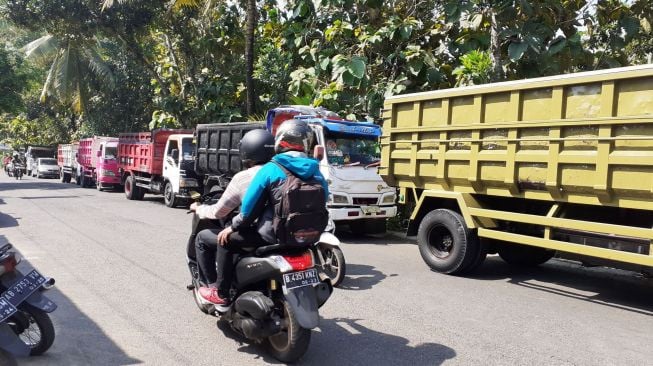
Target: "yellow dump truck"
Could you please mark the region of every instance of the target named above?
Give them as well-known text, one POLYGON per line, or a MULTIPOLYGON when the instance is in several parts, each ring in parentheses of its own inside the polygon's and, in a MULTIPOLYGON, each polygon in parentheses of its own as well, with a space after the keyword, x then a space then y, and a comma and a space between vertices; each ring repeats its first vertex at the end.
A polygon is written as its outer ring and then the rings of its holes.
POLYGON ((607 265, 652 273, 653 262, 653 64, 396 96, 385 101, 380 173, 388 184, 399 187, 399 202, 413 208, 408 229, 410 235, 417 235, 420 254, 434 271, 452 274, 464 274, 478 267, 489 253, 498 253, 508 263, 519 265, 539 265, 557 253, 593 265, 607 265))

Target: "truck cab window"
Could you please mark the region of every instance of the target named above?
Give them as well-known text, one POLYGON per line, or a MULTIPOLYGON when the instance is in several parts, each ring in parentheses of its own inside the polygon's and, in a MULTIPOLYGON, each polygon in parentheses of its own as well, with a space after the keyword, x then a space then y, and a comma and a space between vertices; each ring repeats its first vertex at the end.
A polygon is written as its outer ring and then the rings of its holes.
POLYGON ((326 143, 326 154, 329 163, 335 165, 343 165, 348 166, 373 164, 380 160, 380 148, 377 140, 364 137, 348 135, 342 135, 331 133, 327 136, 326 143))
POLYGON ((181 159, 184 160, 192 160, 194 159, 195 151, 195 145, 192 138, 186 138, 182 139, 182 150, 181 154, 183 158, 181 159))
MULTIPOLYGON (((174 161, 173 154, 173 150, 179 150, 178 143, 176 140, 170 140, 168 145, 168 149, 166 153, 167 157, 168 157, 174 161)), ((177 163, 177 161, 174 162, 177 163)))

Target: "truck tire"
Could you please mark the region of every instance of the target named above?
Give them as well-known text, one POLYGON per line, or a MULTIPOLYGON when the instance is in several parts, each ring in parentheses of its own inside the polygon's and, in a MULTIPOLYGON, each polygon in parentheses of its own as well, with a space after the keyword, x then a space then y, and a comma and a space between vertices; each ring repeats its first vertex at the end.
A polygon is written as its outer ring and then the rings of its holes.
POLYGON ((172 208, 176 207, 179 203, 179 199, 177 198, 172 186, 171 182, 166 182, 166 184, 164 188, 164 201, 166 206, 172 208))
POLYGON ((60 170, 60 174, 59 179, 61 183, 65 183, 66 180, 65 173, 63 173, 63 170, 60 170))
POLYGON ((555 251, 537 247, 534 247, 517 244, 501 244, 501 245, 498 251, 499 256, 506 262, 511 265, 525 267, 532 267, 540 265, 548 261, 555 255, 555 251))
POLYGON ((71 181, 72 177, 71 174, 65 174, 65 183, 71 183, 71 181))
POLYGON ((82 188, 86 188, 87 186, 87 179, 83 171, 80 174, 80 185, 82 188))
POLYGON ((127 199, 132 200, 142 200, 143 196, 142 190, 138 187, 135 184, 134 178, 131 175, 126 178, 125 183, 125 194, 127 199))
POLYGON ((421 256, 428 266, 435 272, 458 275, 466 273, 479 259, 480 243, 475 232, 467 227, 463 218, 459 213, 446 209, 437 209, 430 212, 424 217, 419 226, 417 240, 421 256))

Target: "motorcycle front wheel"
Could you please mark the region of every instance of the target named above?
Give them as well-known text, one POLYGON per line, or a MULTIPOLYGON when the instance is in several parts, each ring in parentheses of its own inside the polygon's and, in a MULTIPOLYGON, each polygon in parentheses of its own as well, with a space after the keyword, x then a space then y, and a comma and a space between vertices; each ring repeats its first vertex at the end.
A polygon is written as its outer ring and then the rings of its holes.
POLYGON ((28 305, 19 306, 19 312, 9 319, 9 325, 19 338, 23 342, 31 349, 30 354, 31 356, 41 355, 49 349, 53 343, 55 338, 55 331, 51 320, 48 314, 41 310, 28 305))
POLYGON ((304 355, 309 345, 311 337, 311 330, 303 328, 299 324, 292 308, 288 302, 284 301, 283 304, 284 318, 286 321, 287 327, 280 332, 267 338, 265 344, 269 352, 278 360, 285 363, 291 363, 296 361, 304 355))

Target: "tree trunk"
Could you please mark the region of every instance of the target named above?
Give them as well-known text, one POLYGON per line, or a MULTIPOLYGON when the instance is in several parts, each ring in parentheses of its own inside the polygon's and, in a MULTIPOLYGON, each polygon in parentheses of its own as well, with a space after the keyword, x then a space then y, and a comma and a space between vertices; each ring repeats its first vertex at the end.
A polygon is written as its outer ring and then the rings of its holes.
POLYGON ((501 63, 501 50, 500 46, 498 25, 497 23, 495 11, 492 9, 490 9, 491 28, 490 31, 490 52, 492 60, 493 67, 492 78, 491 76, 493 82, 499 81, 504 79, 504 75, 501 63))
POLYGON ((247 92, 246 99, 246 111, 249 116, 253 115, 255 112, 255 95, 253 75, 254 69, 254 33, 257 22, 257 17, 256 0, 247 0, 247 13, 246 36, 246 47, 245 51, 246 71, 246 88, 247 92))

